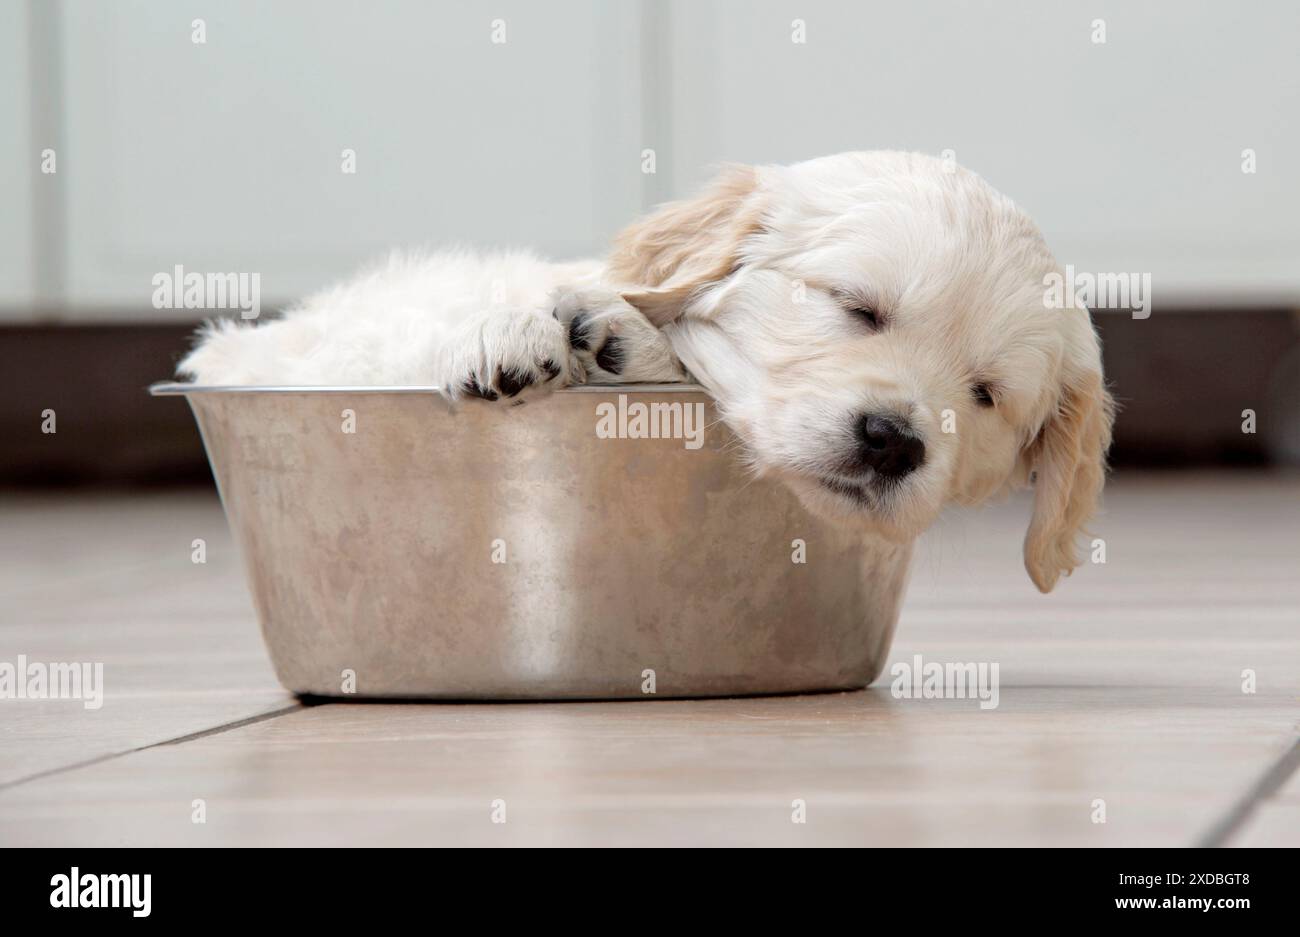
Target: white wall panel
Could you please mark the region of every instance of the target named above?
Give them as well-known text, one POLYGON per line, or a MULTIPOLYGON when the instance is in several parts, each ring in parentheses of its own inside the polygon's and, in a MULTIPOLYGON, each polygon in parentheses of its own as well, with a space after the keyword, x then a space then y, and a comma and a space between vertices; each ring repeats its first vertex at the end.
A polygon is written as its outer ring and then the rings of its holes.
POLYGON ((39 179, 39 147, 34 145, 31 132, 29 54, 30 23, 28 6, 16 0, 0 0, 0 128, 5 128, 0 135, 0 322, 29 321, 34 311, 35 281, 33 242, 33 198, 39 179))
POLYGON ((198 5, 150 2, 67 3, 64 8, 69 190, 67 294, 80 313, 149 314, 152 274, 183 264, 188 270, 261 272, 263 300, 274 303, 323 285, 396 245, 436 244, 529 245, 559 257, 601 250, 607 238, 640 204, 637 6, 580 0, 553 3, 275 2, 237 1, 198 5), (192 19, 206 20, 206 44, 192 43, 192 19), (341 172, 343 149, 356 152, 356 174, 341 172), (505 20, 505 43, 492 43, 493 19, 505 20))
POLYGON ((672 0, 669 13, 673 49, 670 137, 675 187, 683 191, 704 178, 707 166, 720 160, 787 162, 850 149, 900 148, 939 153, 945 149, 1028 208, 1061 258, 1081 270, 1151 272, 1156 302, 1300 301, 1300 55, 1300 6, 1288 0, 1251 3, 1148 1, 1142 3, 918 0, 902 3, 807 0, 672 0), (1258 172, 1242 174, 1241 150, 1256 150, 1258 172), (807 43, 791 42, 794 19, 805 22, 807 43), (1093 43, 1093 20, 1105 19, 1106 43, 1093 43))
POLYGON ((1062 260, 1081 270, 1150 272, 1157 304, 1300 303, 1300 59, 1295 53, 1300 6, 1283 0, 1254 3, 987 0, 892 3, 825 0, 576 0, 479 2, 238 0, 192 6, 157 0, 0 2, 0 235, 0 317, 30 317, 32 308, 57 309, 70 319, 164 320, 188 314, 151 308, 152 276, 180 264, 202 272, 258 272, 268 308, 326 284, 394 246, 425 244, 529 245, 559 258, 597 252, 645 203, 690 191, 719 161, 791 161, 852 148, 949 149, 1032 212, 1062 260), (58 178, 41 177, 35 133, 58 141, 58 178), (641 151, 656 150, 658 174, 641 174, 641 151), (1241 150, 1255 150, 1258 172, 1241 172, 1241 150), (357 173, 340 171, 343 149, 356 150, 357 173), (195 17, 205 18, 206 43, 190 41, 195 17), (805 21, 807 43, 790 41, 795 18, 805 21), (491 42, 496 18, 505 20, 506 43, 491 42), (1106 22, 1106 43, 1091 41, 1096 19, 1106 22))

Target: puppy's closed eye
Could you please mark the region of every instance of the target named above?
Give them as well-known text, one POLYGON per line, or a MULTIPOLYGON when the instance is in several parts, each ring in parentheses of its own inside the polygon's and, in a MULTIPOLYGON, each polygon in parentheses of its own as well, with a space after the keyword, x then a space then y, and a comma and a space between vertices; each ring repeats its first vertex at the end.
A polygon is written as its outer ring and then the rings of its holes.
POLYGON ((886 322, 885 316, 881 313, 878 304, 872 300, 863 297, 860 293, 831 289, 830 294, 833 298, 854 322, 872 332, 881 330, 886 322))
POLYGON ((971 392, 977 404, 981 407, 990 408, 996 405, 996 401, 989 383, 980 382, 971 385, 971 392))
POLYGON ((887 322, 886 317, 881 311, 879 303, 873 297, 857 288, 833 287, 826 287, 826 292, 846 313, 860 327, 865 326, 868 331, 874 332, 882 330, 887 322))
POLYGON ((867 325, 872 331, 876 331, 883 327, 883 320, 879 313, 873 306, 861 303, 849 306, 848 312, 857 320, 867 325))

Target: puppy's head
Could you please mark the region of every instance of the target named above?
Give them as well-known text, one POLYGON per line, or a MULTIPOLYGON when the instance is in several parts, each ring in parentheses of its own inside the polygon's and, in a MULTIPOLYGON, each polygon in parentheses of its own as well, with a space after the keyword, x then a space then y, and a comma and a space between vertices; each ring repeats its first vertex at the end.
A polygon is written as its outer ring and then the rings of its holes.
POLYGON ((610 262, 610 277, 627 286, 623 297, 668 333, 679 356, 714 396, 760 472, 783 476, 810 508, 902 541, 918 535, 949 501, 971 504, 1036 477, 1035 509, 1025 544, 1025 566, 1042 592, 1078 564, 1074 542, 1101 492, 1112 414, 1101 371, 1099 347, 1085 309, 1048 307, 1043 278, 1058 268, 1038 230, 1023 212, 973 174, 921 155, 882 152, 845 154, 786 167, 731 167, 700 197, 666 206, 621 234, 610 262))

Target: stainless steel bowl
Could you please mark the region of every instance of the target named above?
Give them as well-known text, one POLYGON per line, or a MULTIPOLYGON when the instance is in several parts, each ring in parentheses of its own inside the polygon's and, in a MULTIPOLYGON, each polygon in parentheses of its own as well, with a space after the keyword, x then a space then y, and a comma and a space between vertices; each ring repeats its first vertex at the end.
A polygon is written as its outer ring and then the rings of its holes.
POLYGON ((152 394, 186 396, 197 418, 229 522, 240 546, 264 636, 279 679, 288 690, 309 695, 459 699, 647 698, 778 693, 863 687, 877 676, 888 654, 907 574, 908 550, 871 548, 858 535, 813 517, 780 483, 751 479, 734 455, 735 443, 701 388, 687 385, 579 387, 515 407, 472 400, 452 406, 431 388, 249 388, 159 384, 152 394), (652 411, 671 437, 673 413, 704 414, 703 445, 679 438, 638 438, 637 404, 666 404, 652 411))

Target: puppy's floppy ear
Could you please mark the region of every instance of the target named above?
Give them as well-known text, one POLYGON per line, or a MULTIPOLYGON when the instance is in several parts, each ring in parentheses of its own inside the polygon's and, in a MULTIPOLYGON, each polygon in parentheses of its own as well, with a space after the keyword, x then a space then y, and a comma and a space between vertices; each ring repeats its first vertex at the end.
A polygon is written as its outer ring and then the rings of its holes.
POLYGON ((758 170, 745 166, 730 166, 723 170, 705 192, 691 199, 664 204, 648 217, 626 228, 617 237, 607 270, 612 281, 627 285, 622 297, 658 327, 679 317, 685 304, 699 288, 728 276, 739 264, 740 247, 746 237, 761 229, 761 208, 757 198, 758 170))
POLYGON ((1110 443, 1114 404, 1105 388, 1100 370, 1089 370, 1084 376, 1065 385, 1056 409, 1031 447, 1030 454, 1036 474, 1033 516, 1024 543, 1024 562, 1031 579, 1043 594, 1052 590, 1062 572, 1067 575, 1081 563, 1076 554, 1075 541, 1097 506, 1105 475, 1105 455, 1110 443))

